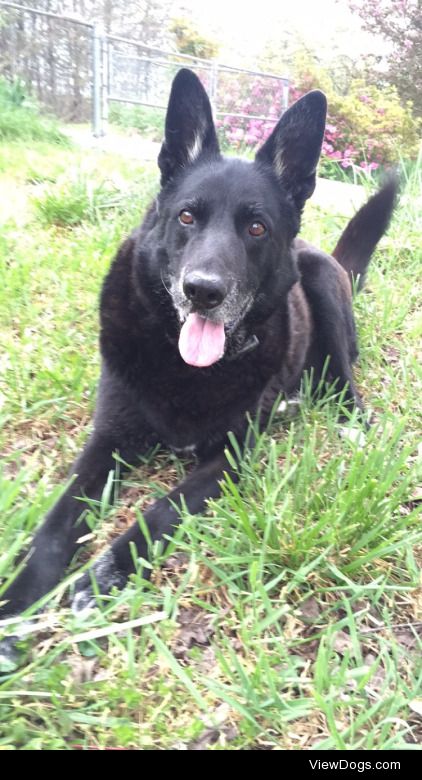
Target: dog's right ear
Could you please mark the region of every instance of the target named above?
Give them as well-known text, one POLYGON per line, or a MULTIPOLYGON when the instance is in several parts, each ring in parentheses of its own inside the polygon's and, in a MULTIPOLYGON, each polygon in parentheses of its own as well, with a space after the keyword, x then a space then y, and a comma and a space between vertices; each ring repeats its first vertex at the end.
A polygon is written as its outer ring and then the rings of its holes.
POLYGON ((315 90, 305 95, 295 103, 284 113, 268 139, 257 153, 256 158, 257 162, 266 166, 270 166, 281 184, 290 195, 300 210, 302 210, 306 199, 313 193, 316 182, 316 170, 319 158, 324 134, 327 105, 326 97, 322 92, 315 90))
POLYGON ((211 105, 205 90, 200 81, 194 73, 187 69, 181 69, 177 74, 172 84, 165 124, 165 138, 158 159, 158 164, 161 171, 161 185, 163 186, 176 175, 178 171, 195 162, 205 153, 219 155, 219 147, 212 115, 211 105))

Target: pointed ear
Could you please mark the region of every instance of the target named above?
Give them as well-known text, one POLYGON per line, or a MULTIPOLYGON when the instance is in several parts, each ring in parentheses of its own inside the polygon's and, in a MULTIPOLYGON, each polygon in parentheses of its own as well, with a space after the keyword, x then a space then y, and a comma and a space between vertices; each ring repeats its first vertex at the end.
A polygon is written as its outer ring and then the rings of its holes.
POLYGON ((290 107, 283 115, 270 136, 258 152, 255 159, 261 164, 270 165, 283 187, 289 192, 299 209, 302 210, 306 199, 313 193, 316 181, 316 169, 319 158, 324 134, 327 105, 326 97, 322 92, 315 90, 305 95, 290 107))
POLYGON ((158 159, 158 164, 161 171, 161 183, 163 187, 181 169, 188 165, 194 163, 203 153, 219 154, 219 148, 209 99, 200 81, 194 73, 187 69, 181 69, 177 74, 172 85, 167 112, 165 126, 165 138, 158 159))

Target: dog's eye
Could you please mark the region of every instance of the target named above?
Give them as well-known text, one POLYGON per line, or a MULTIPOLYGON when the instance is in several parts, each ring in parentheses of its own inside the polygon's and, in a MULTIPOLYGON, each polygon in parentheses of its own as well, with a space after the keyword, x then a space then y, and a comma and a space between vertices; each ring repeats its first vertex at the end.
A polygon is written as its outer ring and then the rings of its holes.
POLYGON ((194 220, 194 218, 191 212, 187 210, 182 210, 179 215, 179 222, 184 225, 189 225, 193 224, 194 220))
POLYGON ((254 237, 259 237, 265 234, 267 230, 267 229, 263 223, 256 221, 249 226, 248 230, 250 235, 254 237))

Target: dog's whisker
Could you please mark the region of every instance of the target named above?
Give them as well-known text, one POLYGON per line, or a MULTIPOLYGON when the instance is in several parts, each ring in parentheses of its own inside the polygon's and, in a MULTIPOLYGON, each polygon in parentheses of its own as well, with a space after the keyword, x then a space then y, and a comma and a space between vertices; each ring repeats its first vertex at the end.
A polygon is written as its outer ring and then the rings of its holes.
POLYGON ((165 289, 170 296, 171 296, 171 292, 169 288, 168 288, 164 279, 162 270, 160 270, 160 275, 161 281, 165 289))

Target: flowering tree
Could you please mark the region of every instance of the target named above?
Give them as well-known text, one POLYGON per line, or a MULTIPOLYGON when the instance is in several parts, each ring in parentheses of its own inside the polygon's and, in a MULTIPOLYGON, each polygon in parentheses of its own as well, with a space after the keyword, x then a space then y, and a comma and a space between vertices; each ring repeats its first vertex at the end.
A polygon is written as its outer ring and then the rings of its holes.
POLYGON ((375 31, 384 38, 389 45, 390 50, 383 58, 386 62, 388 70, 388 81, 396 86, 402 99, 412 100, 415 114, 421 117, 422 113, 422 5, 421 0, 349 0, 350 9, 361 17, 364 29, 372 33, 375 31))

